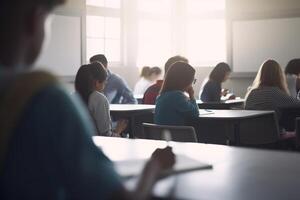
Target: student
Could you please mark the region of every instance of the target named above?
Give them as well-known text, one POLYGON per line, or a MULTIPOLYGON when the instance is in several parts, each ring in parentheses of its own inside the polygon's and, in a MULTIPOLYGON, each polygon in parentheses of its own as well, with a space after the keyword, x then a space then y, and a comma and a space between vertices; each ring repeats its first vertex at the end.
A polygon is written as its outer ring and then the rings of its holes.
POLYGON ((124 131, 127 126, 127 120, 119 120, 115 129, 116 130, 112 130, 110 114, 109 103, 106 97, 102 93, 105 86, 106 81, 107 77, 107 72, 101 63, 97 62, 93 63, 88 65, 81 66, 77 73, 75 80, 75 88, 76 90, 82 98, 85 104, 86 104, 94 122, 97 130, 97 135, 104 136, 113 136, 120 137, 120 134, 124 131))
POLYGON ((194 78, 195 74, 195 69, 187 63, 183 62, 176 62, 171 66, 166 75, 160 93, 156 101, 156 105, 154 119, 154 123, 161 125, 175 125, 180 126, 185 125, 186 120, 193 118, 197 118, 199 115, 199 111, 198 106, 194 97, 193 83, 196 83, 194 78), (189 96, 189 97, 185 96, 185 91, 189 96))
MULTIPOLYGON (((208 81, 204 84, 203 88, 200 92, 200 99, 204 102, 220 102, 221 100, 221 96, 226 96, 228 91, 229 90, 224 90, 222 93, 222 83, 226 81, 228 78, 231 72, 231 70, 228 64, 222 62, 222 63, 217 64, 210 74, 209 77, 208 81)), ((234 97, 233 95, 230 99, 231 99, 235 98, 234 97)))
POLYGON ((143 67, 140 75, 140 79, 136 84, 134 88, 134 93, 135 95, 139 95, 144 94, 145 90, 150 86, 152 85, 152 82, 150 78, 151 68, 148 66, 144 66, 146 67, 143 67))
POLYGON ((0 61, 1 98, 0 109, 0 174, 0 200, 28 199, 32 200, 43 199, 145 199, 149 194, 161 171, 172 167, 174 163, 174 155, 170 148, 155 151, 146 165, 137 187, 132 196, 124 187, 121 179, 114 170, 112 162, 107 158, 101 150, 94 145, 91 136, 93 132, 93 128, 86 111, 78 99, 72 99, 68 93, 58 84, 54 77, 46 73, 32 72, 27 71, 37 58, 43 43, 45 32, 45 22, 53 9, 64 2, 63 0, 0 0, 0 7, 0 61))
POLYGON ((118 75, 112 72, 108 69, 108 62, 106 57, 102 54, 98 54, 90 58, 90 63, 97 62, 98 62, 102 63, 105 68, 106 68, 108 72, 108 76, 106 86, 104 89, 104 93, 107 98, 111 104, 136 104, 137 102, 133 95, 132 91, 129 88, 125 80, 118 75))
MULTIPOLYGON (((144 104, 150 104, 154 105, 157 97, 158 96, 162 86, 163 82, 163 80, 157 80, 157 82, 153 85, 151 86, 145 91, 144 96, 142 102, 144 104)), ((165 64, 165 74, 166 74, 171 65, 175 63, 175 62, 179 62, 179 61, 188 63, 188 59, 187 59, 184 57, 178 55, 170 58, 168 60, 165 64)))
POLYGON ((256 110, 274 110, 280 117, 280 108, 285 107, 300 107, 300 102, 296 98, 289 95, 289 93, 286 82, 285 77, 282 70, 280 66, 276 61, 272 60, 266 60, 262 65, 259 70, 255 79, 249 91, 246 96, 245 109, 256 110))
POLYGON ((297 97, 297 94, 300 88, 300 81, 299 77, 300 73, 300 59, 294 59, 290 61, 289 62, 286 67, 285 70, 286 79, 288 88, 291 96, 296 97, 297 97))
POLYGON ((149 77, 152 83, 154 83, 158 80, 159 80, 162 74, 162 70, 158 67, 152 67, 150 70, 150 77, 149 77))

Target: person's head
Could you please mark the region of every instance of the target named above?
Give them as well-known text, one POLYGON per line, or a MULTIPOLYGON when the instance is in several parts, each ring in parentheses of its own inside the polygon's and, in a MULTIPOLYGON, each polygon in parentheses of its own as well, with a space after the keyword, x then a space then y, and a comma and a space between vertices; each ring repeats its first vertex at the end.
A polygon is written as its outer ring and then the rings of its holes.
POLYGON ((218 64, 217 64, 212 71, 209 76, 209 80, 210 80, 220 83, 225 82, 228 78, 231 72, 231 70, 228 64, 223 62, 222 62, 218 64))
POLYGON ((284 92, 288 94, 289 93, 288 91, 286 82, 285 77, 279 63, 273 60, 266 60, 262 65, 259 70, 251 88, 252 89, 254 89, 267 86, 272 87, 277 87, 281 89, 284 92))
POLYGON ((286 67, 285 70, 285 74, 296 75, 298 76, 300 73, 300 59, 294 59, 290 61, 289 62, 286 67))
POLYGON ((162 73, 162 70, 158 67, 152 67, 150 70, 150 75, 149 77, 150 81, 155 81, 159 79, 162 73))
POLYGON ((64 3, 66 0, 0 0, 0 24, 1 28, 0 35, 0 63, 8 67, 14 67, 18 66, 27 67, 33 64, 41 50, 45 35, 45 24, 48 17, 52 10, 57 6, 64 3))
POLYGON ((149 79, 151 68, 148 66, 144 66, 141 71, 140 77, 142 77, 148 79, 149 79))
POLYGON ((108 61, 105 55, 101 54, 96 54, 98 55, 95 55, 90 58, 90 63, 98 62, 102 63, 102 64, 106 69, 108 65, 108 61))
POLYGON ((195 75, 195 70, 192 66, 185 62, 176 62, 168 70, 160 92, 162 94, 169 91, 179 90, 184 91, 188 89, 193 84, 195 75))
POLYGON ((169 58, 165 64, 165 75, 169 69, 174 63, 178 62, 182 62, 189 63, 188 59, 184 57, 178 55, 170 58, 169 58))
POLYGON ((95 91, 99 91, 100 93, 104 89, 107 77, 107 72, 103 65, 102 64, 98 62, 93 63, 81 66, 78 71, 76 75, 75 82, 75 88, 76 90, 80 95, 85 103, 88 104, 88 100, 91 93, 95 91))

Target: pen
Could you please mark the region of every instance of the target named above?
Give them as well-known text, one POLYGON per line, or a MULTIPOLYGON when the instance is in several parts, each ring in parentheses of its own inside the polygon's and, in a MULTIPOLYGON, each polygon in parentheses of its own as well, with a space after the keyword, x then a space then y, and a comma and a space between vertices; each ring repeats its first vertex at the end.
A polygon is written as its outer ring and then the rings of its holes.
POLYGON ((163 138, 166 142, 167 143, 167 147, 170 147, 170 142, 172 139, 171 132, 168 130, 163 130, 163 138))

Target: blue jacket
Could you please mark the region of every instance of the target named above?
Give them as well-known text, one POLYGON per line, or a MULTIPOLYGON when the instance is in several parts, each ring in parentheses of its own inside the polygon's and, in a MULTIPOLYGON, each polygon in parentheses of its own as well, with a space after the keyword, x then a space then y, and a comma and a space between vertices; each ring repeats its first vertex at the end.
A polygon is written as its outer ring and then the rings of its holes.
POLYGON ((182 91, 176 90, 178 91, 172 91, 166 92, 162 94, 157 98, 156 102, 156 106, 154 118, 154 122, 157 124, 162 125, 176 125, 180 126, 185 125, 186 120, 190 119, 191 118, 197 118, 199 115, 199 111, 198 106, 195 100, 189 100, 182 91))

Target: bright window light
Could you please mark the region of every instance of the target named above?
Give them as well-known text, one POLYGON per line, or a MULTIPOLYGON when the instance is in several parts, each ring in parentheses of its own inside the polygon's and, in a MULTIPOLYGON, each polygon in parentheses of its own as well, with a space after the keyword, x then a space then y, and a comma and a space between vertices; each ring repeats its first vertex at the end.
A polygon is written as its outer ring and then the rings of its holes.
POLYGON ((202 12, 219 11, 225 10, 226 4, 225 0, 186 0, 187 10, 188 13, 191 14, 199 14, 202 12))
POLYGON ((171 9, 170 9, 172 5, 171 4, 171 0, 138 0, 138 10, 141 12, 143 12, 155 14, 169 15, 171 9))
POLYGON ((142 67, 146 65, 155 66, 153 65, 163 66, 167 58, 171 56, 171 30, 170 23, 162 21, 154 20, 139 20, 138 37, 138 48, 137 63, 138 67, 142 67))
POLYGON ((96 54, 105 54, 108 58, 110 62, 120 62, 120 57, 121 41, 120 18, 107 17, 97 16, 87 16, 87 25, 86 23, 87 29, 87 61, 92 56, 96 54))
POLYGON ((89 6, 103 7, 112 8, 120 8, 121 6, 121 0, 86 0, 86 4, 89 6))
POLYGON ((187 45, 187 56, 193 65, 200 66, 213 66, 219 62, 226 61, 226 38, 225 19, 214 19, 210 20, 189 20, 187 24, 187 35, 186 39, 187 45))

